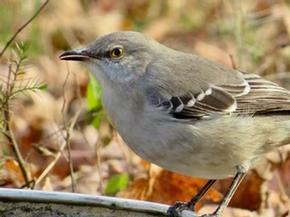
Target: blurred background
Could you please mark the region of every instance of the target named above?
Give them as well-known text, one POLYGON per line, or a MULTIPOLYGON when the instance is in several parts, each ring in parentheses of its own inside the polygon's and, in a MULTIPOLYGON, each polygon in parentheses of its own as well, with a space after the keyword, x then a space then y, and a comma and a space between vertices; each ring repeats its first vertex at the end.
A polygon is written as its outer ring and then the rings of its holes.
MULTIPOLYGON (((0 186, 4 187, 40 189, 50 191, 69 191, 100 195, 107 195, 146 200, 172 204, 177 200, 181 201, 190 199, 206 181, 169 172, 142 160, 131 151, 127 147, 111 125, 101 104, 101 89, 97 81, 93 79, 86 68, 79 63, 59 61, 58 56, 64 50, 85 46, 97 37, 114 31, 129 30, 139 31, 174 49, 195 53, 215 61, 240 70, 259 74, 289 89, 290 85, 290 3, 286 0, 177 0, 124 0, 120 1, 108 0, 50 0, 43 10, 17 37, 14 42, 0 58, 1 123, 0 152, 0 186), (11 97, 6 96, 11 89, 11 97), (15 145, 19 152, 16 156, 15 145)), ((290 174, 290 148, 286 146, 283 150, 271 153, 254 168, 245 179, 224 216, 289 216, 290 174)), ((2 50, 9 39, 35 12, 45 2, 38 0, 0 0, 0 50, 2 50)), ((198 206, 203 211, 213 210, 213 205, 219 201, 231 180, 224 180, 218 182, 198 206)))

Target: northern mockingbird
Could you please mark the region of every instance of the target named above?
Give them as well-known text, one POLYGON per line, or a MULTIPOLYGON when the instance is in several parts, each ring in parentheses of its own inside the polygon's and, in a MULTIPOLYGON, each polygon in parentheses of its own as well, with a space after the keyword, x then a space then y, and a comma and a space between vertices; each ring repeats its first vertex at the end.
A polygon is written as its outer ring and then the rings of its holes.
POLYGON ((220 216, 247 171, 252 164, 270 150, 289 143, 290 139, 290 92, 274 83, 254 74, 250 74, 229 68, 193 54, 184 53, 169 48, 136 32, 116 32, 98 38, 86 48, 66 51, 60 56, 60 60, 67 60, 82 61, 88 64, 94 74, 101 84, 103 89, 103 103, 114 125, 126 143, 141 157, 171 171, 193 176, 210 179, 200 192, 187 203, 177 203, 168 210, 168 216, 179 216, 184 209, 194 209, 194 205, 207 191, 214 183, 216 179, 223 179, 233 175, 232 183, 222 202, 214 212, 205 216, 220 216))

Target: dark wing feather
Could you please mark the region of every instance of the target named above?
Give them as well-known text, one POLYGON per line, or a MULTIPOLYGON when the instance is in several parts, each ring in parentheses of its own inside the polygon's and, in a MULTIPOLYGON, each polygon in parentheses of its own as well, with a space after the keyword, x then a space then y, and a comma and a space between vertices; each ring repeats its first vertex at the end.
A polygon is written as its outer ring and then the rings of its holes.
POLYGON ((196 119, 208 117, 212 116, 213 114, 218 115, 228 114, 234 111, 237 107, 235 98, 229 93, 223 89, 219 87, 215 86, 211 86, 206 90, 201 90, 198 93, 190 92, 180 96, 173 96, 168 99, 162 99, 158 107, 166 111, 176 118, 181 119, 196 119))
POLYGON ((228 85, 230 84, 218 85, 208 84, 208 88, 204 90, 200 90, 197 92, 189 91, 183 95, 170 97, 166 99, 162 98, 157 106, 167 112, 177 119, 193 119, 208 118, 219 115, 228 115, 234 113, 240 115, 253 115, 276 111, 290 111, 290 92, 274 83, 266 80, 257 75, 251 74, 242 74, 242 78, 244 82, 238 85, 228 85))
POLYGON ((286 89, 279 86, 275 83, 264 79, 257 75, 251 74, 244 74, 244 78, 248 83, 251 89, 248 94, 237 97, 236 99, 238 106, 236 112, 242 114, 257 114, 270 112, 277 111, 290 111, 290 92, 286 89))

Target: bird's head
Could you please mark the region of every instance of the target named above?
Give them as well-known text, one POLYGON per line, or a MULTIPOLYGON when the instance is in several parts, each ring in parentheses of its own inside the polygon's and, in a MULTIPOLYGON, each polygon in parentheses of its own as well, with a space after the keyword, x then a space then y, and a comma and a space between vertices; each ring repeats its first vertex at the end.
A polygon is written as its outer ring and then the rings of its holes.
POLYGON ((154 58, 156 49, 153 48, 155 43, 154 41, 149 39, 142 34, 137 32, 131 32, 116 32, 98 38, 92 43, 85 48, 66 51, 60 55, 60 60, 82 61, 88 64, 95 76, 102 82, 106 82, 108 79, 114 83, 133 83, 143 76, 147 67, 154 58))

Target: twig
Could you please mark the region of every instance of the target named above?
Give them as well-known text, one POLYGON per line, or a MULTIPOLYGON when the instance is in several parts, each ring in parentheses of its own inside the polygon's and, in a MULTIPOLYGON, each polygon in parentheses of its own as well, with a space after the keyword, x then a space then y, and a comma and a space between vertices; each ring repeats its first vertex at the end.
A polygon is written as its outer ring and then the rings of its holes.
MULTIPOLYGON (((63 151, 67 145, 67 140, 65 140, 62 144, 54 159, 42 173, 37 179, 35 182, 35 186, 39 184, 47 175, 55 165, 61 156, 63 151)), ((75 115, 73 118, 68 130, 69 134, 70 136, 71 134, 71 133, 81 112, 81 108, 75 115)))
MULTIPOLYGON (((13 151, 15 155, 21 171, 25 181, 25 185, 27 186, 31 183, 29 174, 25 166, 25 162, 20 151, 17 143, 14 137, 13 133, 11 129, 10 122, 11 118, 10 113, 9 99, 10 100, 11 93, 14 87, 16 78, 16 74, 13 73, 11 65, 9 65, 9 71, 7 85, 6 93, 5 94, 5 98, 2 103, 3 110, 4 128, 5 133, 3 133, 6 137, 10 146, 12 147, 12 151, 13 151)), ((19 68, 21 63, 21 62, 18 62, 16 66, 16 73, 19 68)))
POLYGON ((67 83, 70 75, 70 71, 68 65, 66 65, 67 67, 67 73, 63 86, 63 90, 64 96, 63 105, 61 111, 63 116, 64 124, 66 132, 64 139, 67 143, 67 147, 66 145, 68 156, 68 161, 69 165, 71 182, 72 192, 75 192, 75 185, 74 174, 72 157, 71 152, 71 145, 70 141, 71 135, 69 130, 68 129, 67 125, 65 121, 65 107, 68 106, 69 106, 70 101, 67 101, 65 93, 67 83))
POLYGON ((33 181, 31 181, 31 178, 27 169, 25 165, 26 163, 22 156, 21 152, 20 151, 17 143, 13 134, 11 130, 10 124, 8 123, 6 124, 9 126, 7 132, 8 132, 10 137, 9 142, 11 142, 13 150, 17 158, 18 163, 23 175, 25 182, 25 186, 29 187, 30 185, 33 181))
POLYGON ((0 59, 6 50, 14 40, 21 31, 30 23, 34 20, 47 4, 48 4, 49 0, 46 0, 34 14, 34 15, 23 24, 12 36, 7 42, 2 50, 0 54, 0 59))
POLYGON ((4 112, 4 116, 5 120, 9 123, 6 123, 6 133, 4 133, 7 139, 9 144, 10 144, 15 155, 21 171, 25 181, 25 185, 29 187, 29 183, 31 183, 29 174, 25 166, 25 162, 22 156, 16 141, 15 140, 13 133, 12 134, 9 122, 10 116, 9 111, 6 111, 6 108, 4 112))
POLYGON ((67 72, 63 85, 63 95, 64 93, 63 98, 63 103, 61 108, 61 112, 63 115, 64 118, 65 109, 66 105, 70 104, 68 102, 67 104, 66 94, 65 96, 65 91, 68 80, 70 73, 68 66, 67 67, 67 72))
POLYGON ((237 69, 237 68, 234 58, 232 54, 229 54, 230 59, 231 63, 233 69, 237 69))
POLYGON ((100 192, 101 190, 101 194, 103 194, 104 189, 104 185, 101 173, 101 162, 100 149, 102 144, 101 139, 100 137, 99 137, 96 142, 95 147, 95 156, 97 160, 97 165, 96 163, 97 170, 100 180, 99 187, 98 185, 100 192))
POLYGON ((72 188, 72 192, 75 192, 76 186, 74 176, 73 162, 72 159, 71 150, 70 135, 71 137, 70 132, 67 132, 65 140, 67 141, 67 145, 66 148, 67 146, 68 157, 70 172, 71 184, 72 182, 71 186, 72 188))

